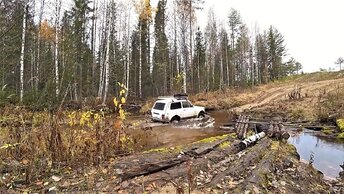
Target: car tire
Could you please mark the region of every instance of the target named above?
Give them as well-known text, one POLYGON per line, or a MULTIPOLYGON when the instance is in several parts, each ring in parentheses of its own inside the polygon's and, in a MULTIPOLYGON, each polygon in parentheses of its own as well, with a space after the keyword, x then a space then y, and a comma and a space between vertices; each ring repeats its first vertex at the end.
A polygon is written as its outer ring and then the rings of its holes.
POLYGON ((198 118, 204 118, 205 117, 205 113, 203 111, 198 114, 198 118))
POLYGON ((174 116, 173 118, 172 116, 171 122, 172 124, 176 124, 180 121, 180 117, 178 116, 174 116))

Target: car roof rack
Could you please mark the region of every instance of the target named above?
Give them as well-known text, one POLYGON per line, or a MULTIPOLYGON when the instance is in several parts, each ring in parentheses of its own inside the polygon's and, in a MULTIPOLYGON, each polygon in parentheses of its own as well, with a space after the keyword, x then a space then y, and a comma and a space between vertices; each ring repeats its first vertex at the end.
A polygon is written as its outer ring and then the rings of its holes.
POLYGON ((172 102, 175 100, 186 100, 188 99, 188 95, 184 93, 179 93, 181 94, 175 94, 172 96, 160 96, 159 95, 158 100, 172 100, 172 102))
POLYGON ((162 100, 169 99, 175 99, 174 96, 159 96, 158 99, 162 100))
POLYGON ((173 97, 179 100, 187 100, 188 99, 188 95, 185 93, 181 93, 179 94, 175 94, 173 97))

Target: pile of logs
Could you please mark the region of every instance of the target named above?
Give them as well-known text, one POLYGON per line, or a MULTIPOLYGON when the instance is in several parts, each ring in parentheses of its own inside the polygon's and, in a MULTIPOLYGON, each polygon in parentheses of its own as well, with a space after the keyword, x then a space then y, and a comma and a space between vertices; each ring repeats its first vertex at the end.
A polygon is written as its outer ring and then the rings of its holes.
POLYGON ((269 138, 273 138, 279 140, 288 140, 289 136, 290 137, 289 133, 285 130, 285 128, 282 124, 278 123, 271 123, 268 130, 267 131, 267 135, 269 138))
POLYGON ((253 129, 256 135, 260 132, 264 132, 269 138, 273 138, 277 140, 287 140, 290 136, 283 125, 281 123, 277 123, 259 122, 250 121, 249 117, 241 115, 240 115, 236 122, 235 127, 237 138, 242 140, 246 138, 250 126, 255 128, 253 129))
POLYGON ((246 138, 247 133, 249 125, 249 117, 241 115, 240 115, 235 125, 235 131, 236 129, 237 137, 238 139, 242 139, 246 138))

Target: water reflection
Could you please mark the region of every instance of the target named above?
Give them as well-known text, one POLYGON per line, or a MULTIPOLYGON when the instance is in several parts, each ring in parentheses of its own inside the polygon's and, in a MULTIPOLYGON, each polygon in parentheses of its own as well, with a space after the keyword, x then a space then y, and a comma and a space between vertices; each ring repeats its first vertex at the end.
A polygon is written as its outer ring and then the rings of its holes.
POLYGON ((340 164, 343 164, 344 160, 344 144, 342 143, 334 142, 319 138, 315 136, 311 133, 302 133, 302 134, 289 138, 288 142, 292 144, 296 147, 299 154, 302 159, 309 161, 312 151, 314 154, 314 161, 313 166, 322 172, 327 176, 333 178, 338 177, 340 170, 341 172, 340 164))

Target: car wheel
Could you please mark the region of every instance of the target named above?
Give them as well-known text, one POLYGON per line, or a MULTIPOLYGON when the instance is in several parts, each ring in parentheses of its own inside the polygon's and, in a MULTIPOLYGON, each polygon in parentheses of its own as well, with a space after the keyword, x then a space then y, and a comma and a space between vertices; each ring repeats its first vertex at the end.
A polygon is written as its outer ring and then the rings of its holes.
POLYGON ((198 118, 204 118, 205 117, 205 113, 204 112, 200 112, 198 115, 198 118))
POLYGON ((177 124, 180 120, 180 117, 176 116, 174 116, 171 120, 172 125, 173 124, 177 124))

